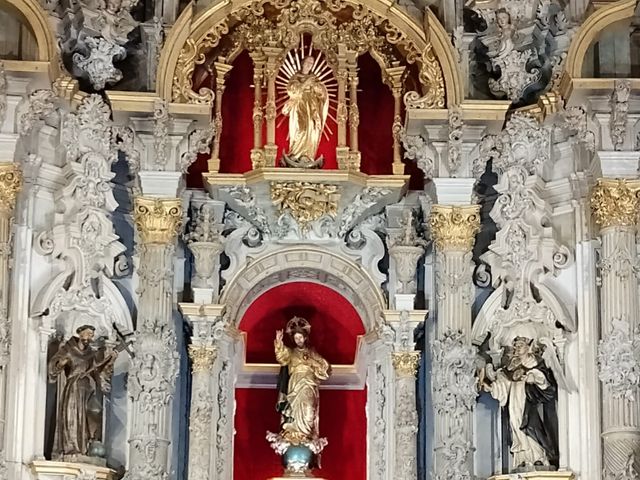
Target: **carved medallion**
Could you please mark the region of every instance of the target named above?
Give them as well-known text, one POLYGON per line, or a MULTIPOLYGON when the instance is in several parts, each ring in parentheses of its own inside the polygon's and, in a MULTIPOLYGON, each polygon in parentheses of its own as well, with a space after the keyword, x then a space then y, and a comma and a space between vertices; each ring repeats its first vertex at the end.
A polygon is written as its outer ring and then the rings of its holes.
POLYGON ((288 212, 298 223, 302 231, 307 231, 311 223, 325 216, 336 218, 339 197, 338 186, 334 185, 317 184, 305 182, 271 182, 271 198, 281 214, 288 212))

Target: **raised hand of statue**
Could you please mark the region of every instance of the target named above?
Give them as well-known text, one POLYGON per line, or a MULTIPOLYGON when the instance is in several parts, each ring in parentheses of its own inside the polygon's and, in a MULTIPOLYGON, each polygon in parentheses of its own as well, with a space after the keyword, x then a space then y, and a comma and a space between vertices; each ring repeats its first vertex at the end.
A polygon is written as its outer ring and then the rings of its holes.
POLYGON ((276 333, 276 339, 275 339, 277 343, 282 343, 283 341, 283 330, 277 330, 276 333))

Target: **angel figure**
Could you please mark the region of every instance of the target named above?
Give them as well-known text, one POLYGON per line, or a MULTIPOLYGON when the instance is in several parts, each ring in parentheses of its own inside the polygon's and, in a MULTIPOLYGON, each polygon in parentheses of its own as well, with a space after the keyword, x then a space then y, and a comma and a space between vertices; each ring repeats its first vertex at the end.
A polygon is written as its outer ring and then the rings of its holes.
POLYGON ((544 347, 532 339, 518 336, 513 339, 512 346, 506 348, 501 367, 495 370, 492 363, 487 363, 479 376, 482 388, 499 401, 500 405, 508 410, 512 444, 510 449, 513 456, 513 463, 517 470, 547 470, 558 466, 558 425, 556 407, 558 385, 554 375, 542 356, 544 347))

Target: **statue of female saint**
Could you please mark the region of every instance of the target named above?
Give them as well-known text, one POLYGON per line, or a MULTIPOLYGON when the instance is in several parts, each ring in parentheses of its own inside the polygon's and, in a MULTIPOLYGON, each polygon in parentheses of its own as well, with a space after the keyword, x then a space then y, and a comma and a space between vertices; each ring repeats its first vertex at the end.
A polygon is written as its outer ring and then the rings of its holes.
POLYGON ((299 317, 294 317, 287 323, 286 331, 295 344, 294 348, 287 347, 283 341, 283 331, 278 329, 274 343, 277 362, 282 366, 278 381, 279 398, 276 409, 281 413, 281 437, 292 444, 312 442, 318 439, 319 431, 318 427, 319 415, 319 385, 321 381, 328 379, 330 372, 330 366, 328 362, 309 346, 308 341, 311 327, 307 320, 299 317))
POLYGON ((58 403, 53 453, 55 457, 84 456, 93 456, 90 447, 91 442, 101 440, 102 402, 97 396, 99 390, 103 393, 109 393, 114 363, 118 353, 114 351, 107 354, 104 349, 97 349, 93 347, 95 327, 86 324, 76 330, 76 335, 61 345, 48 364, 49 380, 54 383, 62 373, 64 377, 62 392, 58 396, 58 403))
POLYGON ((292 75, 287 84, 288 99, 283 107, 282 114, 289 117, 289 151, 286 156, 296 159, 314 160, 321 139, 328 113, 329 103, 329 94, 326 86, 313 71, 315 60, 313 56, 308 56, 303 59, 301 70, 292 75))
POLYGON ((491 394, 502 406, 508 409, 510 427, 512 440, 511 451, 515 468, 519 471, 532 470, 549 470, 551 465, 557 466, 558 457, 556 400, 557 384, 552 372, 537 353, 533 340, 523 337, 516 337, 507 352, 502 367, 494 372, 492 364, 487 364, 483 380, 483 388, 491 394))

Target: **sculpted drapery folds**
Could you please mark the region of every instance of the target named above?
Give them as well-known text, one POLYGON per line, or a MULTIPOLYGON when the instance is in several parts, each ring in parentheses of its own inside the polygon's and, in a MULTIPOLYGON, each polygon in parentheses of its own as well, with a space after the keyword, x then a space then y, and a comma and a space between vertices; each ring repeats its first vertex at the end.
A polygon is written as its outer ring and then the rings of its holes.
POLYGON ((99 392, 108 393, 111 387, 110 382, 117 353, 113 351, 107 354, 103 349, 94 349, 92 345, 94 338, 94 327, 87 325, 77 328, 77 337, 73 337, 61 346, 48 363, 49 381, 54 382, 64 374, 64 385, 61 393, 59 391, 54 448, 54 456, 65 457, 77 455, 89 455, 91 441, 101 441, 102 407, 99 392))
POLYGON ((282 414, 281 425, 281 434, 284 439, 293 444, 316 441, 319 435, 318 427, 319 415, 319 386, 320 382, 329 378, 330 372, 330 366, 327 361, 308 345, 308 341, 311 327, 305 319, 295 317, 287 323, 286 333, 291 337, 295 344, 294 348, 287 347, 283 341, 284 331, 278 330, 274 344, 276 360, 282 367, 278 382, 279 397, 276 408, 282 414))
POLYGON ((494 371, 492 363, 487 364, 481 377, 483 389, 491 394, 508 412, 512 441, 511 448, 514 464, 517 468, 528 469, 558 463, 557 420, 555 403, 557 395, 557 383, 551 371, 540 356, 536 352, 537 347, 532 339, 517 336, 513 341, 512 347, 507 349, 503 365, 494 371))
POLYGON ((289 117, 289 156, 299 159, 314 159, 321 139, 329 109, 329 96, 327 88, 313 71, 315 60, 313 56, 308 56, 303 59, 302 69, 290 77, 287 87, 288 99, 283 108, 283 114, 289 117))

